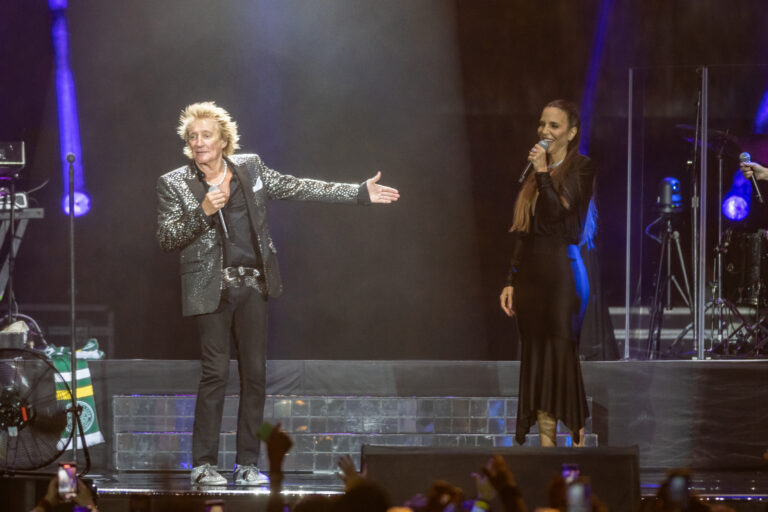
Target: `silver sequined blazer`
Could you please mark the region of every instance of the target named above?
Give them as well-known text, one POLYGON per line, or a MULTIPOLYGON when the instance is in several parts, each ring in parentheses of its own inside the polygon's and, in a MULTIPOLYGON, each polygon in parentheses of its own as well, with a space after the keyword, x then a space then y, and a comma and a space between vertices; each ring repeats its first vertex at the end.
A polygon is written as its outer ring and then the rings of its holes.
MULTIPOLYGON (((184 316, 211 313, 217 309, 221 295, 222 257, 222 241, 212 217, 206 216, 201 207, 205 192, 202 182, 198 179, 194 166, 188 165, 161 175, 157 182, 158 214, 157 240, 164 251, 180 251, 180 268, 182 292, 182 308, 184 316)), ((243 187, 251 225, 263 262, 268 296, 276 297, 282 293, 282 284, 276 258, 277 252, 269 232, 266 204, 269 199, 285 199, 366 204, 370 201, 364 185, 333 183, 309 179, 302 179, 280 173, 268 168, 256 153, 228 156, 229 166, 243 187)))

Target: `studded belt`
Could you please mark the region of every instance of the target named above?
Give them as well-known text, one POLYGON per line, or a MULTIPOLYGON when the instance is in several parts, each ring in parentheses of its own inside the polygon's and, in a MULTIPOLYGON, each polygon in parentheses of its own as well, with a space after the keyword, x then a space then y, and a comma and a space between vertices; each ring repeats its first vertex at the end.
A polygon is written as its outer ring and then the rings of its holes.
POLYGON ((221 289, 232 288, 237 288, 243 286, 256 288, 263 293, 264 289, 263 281, 258 278, 264 274, 258 269, 249 267, 240 266, 236 267, 227 267, 222 269, 222 282, 221 289))

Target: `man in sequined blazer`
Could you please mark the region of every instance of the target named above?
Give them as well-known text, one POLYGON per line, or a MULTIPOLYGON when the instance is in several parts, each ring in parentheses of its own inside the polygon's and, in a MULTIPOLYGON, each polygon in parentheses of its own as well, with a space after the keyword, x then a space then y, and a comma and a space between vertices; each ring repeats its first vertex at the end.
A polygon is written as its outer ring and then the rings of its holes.
POLYGON ((269 199, 287 199, 359 204, 390 203, 398 199, 399 191, 378 184, 380 173, 360 185, 333 183, 285 175, 268 168, 256 154, 232 154, 239 148, 237 126, 226 111, 211 102, 191 104, 182 111, 178 132, 186 144, 184 152, 191 159, 189 164, 162 175, 157 182, 158 204, 157 240, 164 251, 180 251, 183 316, 194 316, 200 334, 202 361, 193 432, 191 483, 195 485, 225 485, 228 481, 217 472, 219 436, 230 357, 230 338, 234 339, 241 384, 237 434, 237 457, 233 478, 237 485, 259 485, 269 481, 258 469, 259 439, 256 432, 262 423, 265 398, 267 298, 280 295, 282 288, 274 244, 269 233, 266 204, 269 199))

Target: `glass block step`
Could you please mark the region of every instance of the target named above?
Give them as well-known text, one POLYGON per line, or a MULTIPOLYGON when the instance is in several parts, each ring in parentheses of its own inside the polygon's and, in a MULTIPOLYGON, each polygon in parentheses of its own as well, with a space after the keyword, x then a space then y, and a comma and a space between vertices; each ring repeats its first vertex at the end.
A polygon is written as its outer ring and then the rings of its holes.
MULTIPOLYGON (((343 434, 336 433, 314 434, 292 434, 295 444, 284 460, 284 470, 291 471, 334 472, 339 456, 350 455, 359 466, 360 450, 363 445, 463 448, 481 447, 486 448, 515 446, 513 434, 343 434)), ((137 470, 191 470, 191 433, 179 433, 133 432, 116 434, 115 468, 122 471, 137 470)), ((235 462, 235 433, 230 432, 221 434, 218 468, 230 472, 235 462)), ((570 435, 557 434, 557 446, 571 446, 570 435)), ((525 446, 539 446, 539 438, 537 434, 528 434, 525 446)), ((587 446, 597 446, 597 435, 589 434, 585 436, 587 446)), ((264 469, 268 467, 265 450, 261 450, 259 467, 264 469)))
MULTIPOLYGON (((296 433, 419 434, 500 434, 514 432, 518 398, 481 397, 469 398, 443 397, 369 397, 268 396, 265 406, 265 421, 280 423, 286 432, 296 433)), ((113 396, 113 424, 115 433, 126 432, 191 432, 194 418, 195 395, 113 396)), ((236 430, 238 396, 228 396, 225 401, 221 432, 231 432, 236 430)), ((592 432, 592 421, 590 417, 585 427, 587 433, 592 432)), ((559 422, 557 432, 568 433, 567 429, 559 422)), ((592 410, 592 399, 588 397, 588 406, 592 410)))

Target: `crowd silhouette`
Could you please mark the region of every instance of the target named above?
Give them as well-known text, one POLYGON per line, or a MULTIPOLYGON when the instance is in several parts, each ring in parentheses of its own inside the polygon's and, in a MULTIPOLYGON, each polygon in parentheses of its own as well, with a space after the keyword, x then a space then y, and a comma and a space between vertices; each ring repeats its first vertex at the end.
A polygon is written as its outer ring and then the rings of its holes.
MULTIPOLYGON (((367 477, 365 467, 358 471, 352 458, 346 454, 338 460, 338 476, 344 484, 344 493, 335 495, 307 495, 291 505, 287 503, 282 492, 284 479, 283 460, 294 444, 289 435, 277 424, 265 440, 269 462, 270 492, 266 507, 267 512, 527 512, 531 509, 525 499, 525 491, 517 486, 515 478, 501 455, 493 455, 485 465, 472 474, 475 489, 464 490, 446 481, 436 480, 424 493, 415 495, 401 504, 394 504, 384 487, 367 477)), ((548 488, 546 504, 535 504, 533 512, 607 512, 608 508, 592 490, 589 478, 564 465, 563 472, 553 476, 548 488)), ((699 498, 690 490, 690 471, 683 469, 675 469, 669 471, 654 497, 643 499, 637 508, 637 512, 734 512, 733 508, 721 503, 710 506, 699 498)), ((76 495, 70 500, 62 500, 59 494, 57 476, 50 481, 46 493, 31 512, 55 512, 67 510, 97 511, 97 493, 79 479, 76 495)), ((206 512, 224 512, 224 504, 217 499, 206 504, 206 512)))

